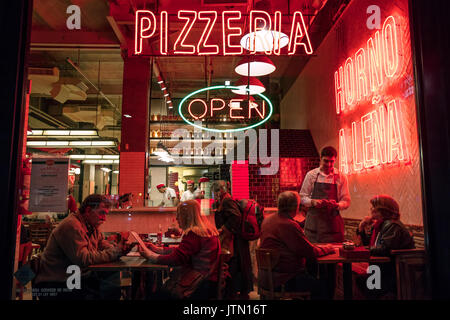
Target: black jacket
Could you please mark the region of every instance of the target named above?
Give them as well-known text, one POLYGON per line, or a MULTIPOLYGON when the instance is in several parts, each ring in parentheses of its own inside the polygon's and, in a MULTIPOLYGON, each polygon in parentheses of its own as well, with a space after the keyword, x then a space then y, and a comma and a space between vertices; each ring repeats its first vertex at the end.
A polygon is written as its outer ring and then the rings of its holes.
MULTIPOLYGON (((410 249, 415 248, 413 237, 411 234, 401 222, 396 220, 387 220, 382 223, 378 237, 377 237, 375 245, 370 248, 371 255, 376 256, 389 256, 391 250, 410 249)), ((366 233, 363 229, 363 232, 356 232, 360 235, 364 245, 369 245, 371 237, 373 231, 373 227, 370 232, 366 233)))

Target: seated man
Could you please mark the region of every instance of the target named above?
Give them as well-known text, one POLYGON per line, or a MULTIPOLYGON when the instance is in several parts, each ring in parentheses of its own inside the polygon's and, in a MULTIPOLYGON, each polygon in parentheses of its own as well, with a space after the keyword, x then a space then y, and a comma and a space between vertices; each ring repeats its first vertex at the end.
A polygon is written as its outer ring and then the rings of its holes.
MULTIPOLYGON (((319 247, 312 244, 307 240, 299 223, 293 219, 299 211, 300 197, 297 192, 287 191, 280 194, 278 198, 278 212, 269 216, 263 221, 260 242, 260 248, 276 250, 280 254, 278 262, 274 267, 273 274, 274 288, 276 289, 285 284, 286 291, 310 291, 313 299, 324 298, 323 284, 315 277, 308 273, 306 265, 308 260, 316 261, 316 257, 334 252, 334 248, 330 245, 326 245, 319 247)), ((260 284, 264 285, 264 275, 259 273, 260 280, 260 284)))
MULTIPOLYGON (((131 248, 122 240, 117 244, 112 244, 105 240, 98 228, 105 221, 109 208, 109 200, 103 195, 94 194, 88 196, 83 202, 78 213, 72 214, 65 219, 55 228, 50 236, 41 258, 39 272, 35 281, 36 287, 40 289, 37 295, 42 299, 82 299, 89 297, 89 293, 97 294, 102 284, 101 280, 86 269, 89 265, 110 262, 116 260, 121 256, 126 254, 131 248), (68 267, 72 265, 77 266, 81 269, 81 288, 69 290, 66 283, 72 273, 67 273, 68 267), (57 290, 50 295, 42 294, 50 290, 57 290)), ((117 295, 113 298, 120 298, 120 287, 117 295)), ((115 272, 113 276, 118 276, 115 272)))

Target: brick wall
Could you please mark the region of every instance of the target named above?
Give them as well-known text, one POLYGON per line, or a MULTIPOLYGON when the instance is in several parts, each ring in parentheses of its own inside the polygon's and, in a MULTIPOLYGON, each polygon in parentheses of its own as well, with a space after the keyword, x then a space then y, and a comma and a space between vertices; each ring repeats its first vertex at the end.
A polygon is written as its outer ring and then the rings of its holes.
POLYGON ((300 191, 303 180, 308 171, 315 168, 319 165, 319 157, 311 135, 309 130, 286 130, 282 129, 280 132, 280 144, 279 149, 280 159, 279 171, 274 175, 260 175, 260 169, 265 166, 258 164, 249 164, 249 181, 250 197, 265 207, 276 207, 279 193, 289 190, 296 191, 300 191))

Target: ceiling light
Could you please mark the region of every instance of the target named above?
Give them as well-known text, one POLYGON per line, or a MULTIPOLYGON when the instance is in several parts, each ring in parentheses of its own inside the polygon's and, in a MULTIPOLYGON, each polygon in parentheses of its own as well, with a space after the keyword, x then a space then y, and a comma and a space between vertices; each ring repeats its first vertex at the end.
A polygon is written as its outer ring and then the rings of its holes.
POLYGON ((242 77, 236 82, 235 86, 240 88, 238 89, 230 90, 234 93, 241 95, 245 95, 250 94, 250 95, 257 94, 264 92, 266 90, 264 86, 261 82, 261 81, 254 77, 242 77))
POLYGON ((96 141, 27 141, 27 146, 32 147, 65 147, 69 146, 74 147, 109 147, 116 146, 116 142, 111 140, 107 141, 98 140, 96 141))
POLYGON ((72 159, 82 160, 87 159, 108 159, 117 160, 121 157, 118 155, 69 155, 69 158, 72 159))
POLYGON ((102 158, 105 159, 119 159, 120 157, 120 155, 103 155, 102 158))
POLYGON ((68 146, 69 144, 69 142, 67 141, 47 141, 47 146, 68 146))
POLYGON ((87 137, 98 136, 98 134, 97 130, 43 130, 39 129, 37 130, 31 130, 31 132, 27 134, 31 137, 64 137, 87 137))
POLYGON ((85 154, 84 159, 102 159, 102 156, 100 155, 86 155, 85 154))
POLYGON ((110 160, 103 159, 99 160, 85 160, 81 163, 86 164, 116 164, 120 163, 119 160, 110 160))
POLYGON ((277 69, 273 63, 268 57, 264 56, 256 56, 254 57, 246 57, 241 59, 235 69, 235 72, 243 76, 260 76, 267 75, 275 71, 277 69))
POLYGON ((100 168, 101 170, 107 173, 111 172, 112 170, 108 168, 104 167, 100 168))
POLYGON ((44 130, 43 135, 46 136, 66 136, 70 135, 70 130, 44 130))
POLYGON ((285 34, 281 32, 269 30, 258 30, 260 31, 252 32, 247 34, 242 37, 240 43, 243 48, 249 51, 255 52, 261 52, 268 51, 277 50, 286 46, 289 42, 289 37, 285 34))
POLYGON ((163 91, 167 89, 165 86, 162 86, 161 90, 163 91))
POLYGON ((91 141, 72 141, 71 144, 71 146, 91 146, 91 141))
POLYGON ((132 116, 128 114, 124 114, 124 117, 128 118, 132 118, 132 116))
POLYGON ((252 101, 252 102, 256 100, 254 97, 255 96, 249 95, 243 95, 237 94, 231 99, 243 99, 241 100, 245 101, 249 100, 252 101))
POLYGON ((120 173, 119 172, 119 170, 115 170, 111 173, 116 174, 120 173))
POLYGON ((167 104, 171 104, 173 102, 171 100, 167 100, 167 104))
POLYGON ((164 81, 161 76, 158 76, 158 82, 157 80, 158 84, 160 84, 164 82, 164 81))
POLYGON ((165 93, 164 96, 165 97, 169 96, 169 93, 165 93))
POLYGON ((116 144, 116 142, 114 141, 92 141, 92 146, 115 146, 116 144))

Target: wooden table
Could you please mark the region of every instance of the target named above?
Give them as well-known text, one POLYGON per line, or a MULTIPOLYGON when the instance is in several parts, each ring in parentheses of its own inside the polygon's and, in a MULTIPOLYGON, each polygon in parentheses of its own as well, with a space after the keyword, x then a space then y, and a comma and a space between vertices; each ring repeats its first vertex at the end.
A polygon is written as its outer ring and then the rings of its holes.
MULTIPOLYGON (((361 258, 345 258, 339 255, 339 249, 343 245, 332 244, 335 249, 335 253, 320 257, 317 260, 319 264, 334 264, 343 263, 343 278, 344 300, 350 300, 353 298, 352 277, 352 263, 365 262, 371 264, 387 263, 391 261, 390 257, 385 257, 371 256, 367 259, 361 258)), ((322 246, 319 243, 318 246, 322 246)))
MULTIPOLYGON (((133 278, 136 272, 144 272, 149 271, 156 272, 156 283, 158 288, 161 288, 163 281, 163 272, 165 271, 169 272, 171 267, 167 265, 163 265, 155 264, 150 262, 146 259, 141 257, 129 256, 123 256, 117 261, 115 261, 106 263, 91 265, 87 268, 90 270, 99 272, 106 271, 126 271, 131 272, 133 278)), ((143 282, 141 277, 139 281, 139 289, 143 292, 139 292, 145 297, 145 291, 143 282)))

